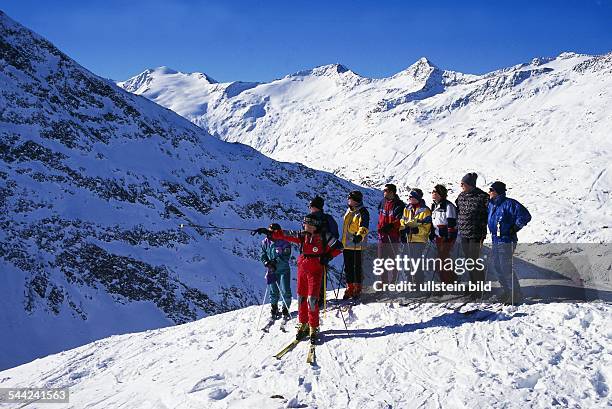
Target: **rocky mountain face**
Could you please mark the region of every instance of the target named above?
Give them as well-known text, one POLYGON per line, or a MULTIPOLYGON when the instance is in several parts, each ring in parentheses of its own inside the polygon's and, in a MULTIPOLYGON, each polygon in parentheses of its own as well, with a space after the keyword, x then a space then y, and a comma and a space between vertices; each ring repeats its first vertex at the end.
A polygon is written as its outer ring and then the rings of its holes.
MULTIPOLYGON (((260 237, 252 237, 248 231, 221 230, 210 226, 227 226, 247 229, 264 226, 274 221, 288 228, 298 228, 310 198, 319 192, 327 199, 329 211, 337 216, 344 210, 346 193, 357 187, 328 173, 313 170, 301 165, 277 162, 244 145, 221 141, 173 112, 139 96, 123 91, 112 82, 93 75, 46 40, 0 13, 0 329, 2 333, 0 369, 116 333, 131 332, 190 321, 200 317, 259 302, 265 282, 258 252, 260 237)), ((195 75, 194 81, 214 85, 210 78, 195 75)), ((372 203, 374 190, 365 191, 372 203)), ((166 68, 163 75, 174 75, 166 68)))
POLYGON ((237 93, 228 94, 223 91, 240 83, 213 84, 187 83, 187 79, 199 74, 148 72, 146 87, 129 87, 130 91, 147 97, 175 111, 220 139, 244 143, 278 160, 298 161, 312 167, 330 171, 359 184, 378 187, 392 180, 401 187, 400 194, 405 196, 409 188, 418 187, 427 192, 437 183, 447 184, 452 200, 458 195, 460 178, 466 173, 476 171, 479 175, 478 185, 484 189, 495 180, 503 180, 509 188, 508 194, 524 203, 534 216, 534 222, 523 231, 522 239, 528 241, 610 241, 612 237, 612 173, 610 167, 612 116, 612 54, 596 56, 564 53, 554 58, 537 58, 529 62, 482 75, 473 75, 444 70, 423 58, 405 70, 387 78, 377 79, 363 77, 341 65, 335 64, 304 71, 267 83, 249 85, 237 93))

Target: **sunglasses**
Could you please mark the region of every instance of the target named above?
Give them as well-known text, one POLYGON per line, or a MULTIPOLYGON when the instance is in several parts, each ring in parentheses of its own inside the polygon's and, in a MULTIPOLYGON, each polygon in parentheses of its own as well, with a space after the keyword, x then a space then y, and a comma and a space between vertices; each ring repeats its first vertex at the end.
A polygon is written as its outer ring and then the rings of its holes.
POLYGON ((438 192, 434 190, 430 193, 433 194, 437 194, 438 192))

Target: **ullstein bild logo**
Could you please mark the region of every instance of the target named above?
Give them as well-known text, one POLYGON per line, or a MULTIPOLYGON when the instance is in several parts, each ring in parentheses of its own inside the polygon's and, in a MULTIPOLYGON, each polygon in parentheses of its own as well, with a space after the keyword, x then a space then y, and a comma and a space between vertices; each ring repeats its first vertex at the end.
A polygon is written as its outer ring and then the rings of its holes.
POLYGON ((406 277, 410 277, 410 280, 403 280, 392 283, 388 283, 381 280, 374 281, 372 285, 373 290, 377 292, 385 291, 408 292, 446 292, 450 293, 470 291, 483 291, 490 292, 493 284, 489 282, 464 283, 460 282, 449 283, 428 281, 419 283, 414 281, 418 271, 453 271, 458 275, 462 275, 467 272, 484 270, 486 266, 486 260, 482 258, 472 259, 457 258, 444 260, 437 258, 411 258, 406 255, 402 256, 398 255, 394 258, 377 258, 373 260, 373 275, 380 276, 385 273, 390 274, 395 272, 406 277))

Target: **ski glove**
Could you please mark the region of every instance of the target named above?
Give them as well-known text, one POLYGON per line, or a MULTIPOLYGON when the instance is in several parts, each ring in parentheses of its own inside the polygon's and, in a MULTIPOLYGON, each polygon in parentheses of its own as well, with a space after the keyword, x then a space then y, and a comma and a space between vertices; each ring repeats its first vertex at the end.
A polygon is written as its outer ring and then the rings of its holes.
POLYGON ((353 238, 352 239, 353 243, 357 244, 361 242, 363 239, 363 237, 361 235, 357 234, 353 234, 353 238))
POLYGON ((266 273, 266 276, 265 276, 267 284, 270 285, 276 282, 277 280, 277 276, 275 272, 270 270, 266 273))
POLYGON ((325 254, 321 256, 320 257, 320 263, 323 265, 327 265, 333 258, 331 255, 325 254))
POLYGON ((268 270, 272 272, 276 271, 276 262, 272 260, 268 260, 264 265, 268 268, 268 270))
POLYGON ((272 231, 266 228, 259 228, 257 229, 252 231, 252 235, 258 234, 265 235, 268 239, 272 239, 272 231))
POLYGON ((415 228, 418 227, 418 222, 415 220, 411 220, 413 221, 406 222, 405 225, 406 226, 411 228, 415 228))
POLYGON ((379 232, 385 234, 389 234, 392 230, 394 226, 394 224, 393 223, 390 223, 386 224, 379 229, 379 232))

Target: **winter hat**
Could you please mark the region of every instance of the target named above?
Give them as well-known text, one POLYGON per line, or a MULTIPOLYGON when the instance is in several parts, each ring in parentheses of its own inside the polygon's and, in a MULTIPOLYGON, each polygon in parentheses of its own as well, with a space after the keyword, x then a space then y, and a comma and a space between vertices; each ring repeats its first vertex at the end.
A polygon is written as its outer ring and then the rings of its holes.
POLYGON ((385 186, 385 190, 386 189, 393 192, 393 193, 397 193, 397 190, 396 185, 392 184, 386 184, 385 186))
POLYGON ((322 197, 318 196, 317 196, 310 201, 310 206, 322 210, 324 206, 324 200, 322 197))
POLYGON ((321 225, 321 221, 317 214, 315 213, 311 213, 304 217, 303 221, 305 225, 306 224, 317 227, 318 229, 321 225))
POLYGON ((444 185, 438 184, 434 186, 434 190, 440 195, 442 199, 446 199, 448 192, 447 188, 444 185))
POLYGON ((492 185, 491 183, 490 189, 501 195, 506 193, 506 186, 503 182, 499 181, 495 181, 492 185))
POLYGON ((417 199, 418 201, 422 200, 423 196, 423 192, 421 189, 415 188, 410 191, 409 197, 417 199))
POLYGON ((348 198, 360 203, 363 201, 363 196, 362 192, 355 190, 356 191, 351 191, 348 196, 348 198))
POLYGON ((269 230, 273 231, 278 230, 282 230, 280 225, 277 223, 272 223, 271 225, 270 223, 269 230))
POLYGON ((476 185, 477 177, 478 177, 476 173, 467 173, 461 180, 462 183, 475 187, 476 185))

